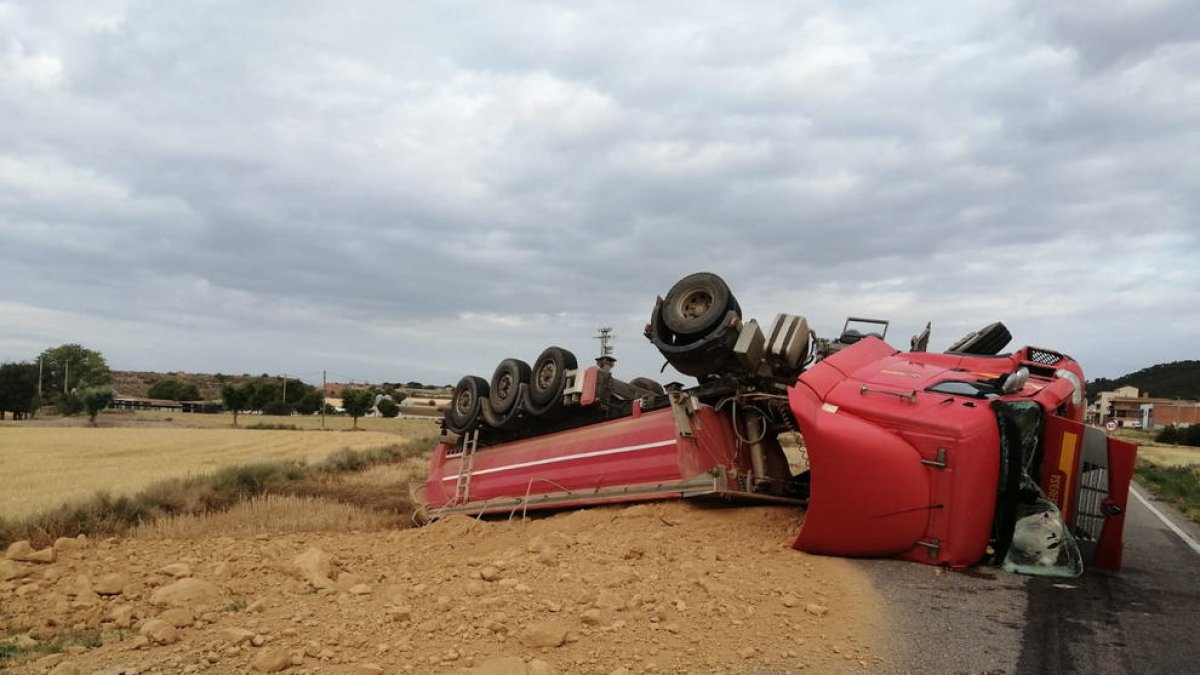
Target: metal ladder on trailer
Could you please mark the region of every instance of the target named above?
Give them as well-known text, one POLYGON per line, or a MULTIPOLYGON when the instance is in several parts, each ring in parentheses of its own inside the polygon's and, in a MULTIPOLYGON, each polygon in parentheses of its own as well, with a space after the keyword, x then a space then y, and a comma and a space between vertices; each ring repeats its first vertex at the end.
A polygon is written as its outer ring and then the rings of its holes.
POLYGON ((473 463, 478 445, 479 431, 477 427, 464 437, 462 455, 460 459, 460 467, 455 487, 454 498, 451 503, 455 505, 465 504, 468 500, 473 463))

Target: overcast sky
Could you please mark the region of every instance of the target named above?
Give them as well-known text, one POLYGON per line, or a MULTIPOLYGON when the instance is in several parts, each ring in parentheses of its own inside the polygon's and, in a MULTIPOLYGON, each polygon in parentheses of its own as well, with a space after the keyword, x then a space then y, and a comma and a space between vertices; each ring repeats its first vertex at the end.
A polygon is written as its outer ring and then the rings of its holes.
POLYGON ((45 347, 75 341, 103 352, 114 369, 287 373, 306 379, 453 382, 466 372, 487 376, 504 356, 533 360, 544 345, 560 344, 589 359, 597 352, 596 326, 615 327, 619 376, 654 375, 663 361, 641 333, 656 297, 689 272, 710 271, 726 277, 747 315, 768 323, 777 311, 805 314, 820 335, 836 334, 848 313, 892 319, 889 341, 900 348, 930 320, 935 350, 987 322, 1005 320, 1019 343, 1057 348, 1078 358, 1090 377, 1120 375, 1155 363, 1200 357, 1200 12, 1187 0, 881 2, 409 2, 39 2, 0 2, 0 361, 33 359, 45 347))

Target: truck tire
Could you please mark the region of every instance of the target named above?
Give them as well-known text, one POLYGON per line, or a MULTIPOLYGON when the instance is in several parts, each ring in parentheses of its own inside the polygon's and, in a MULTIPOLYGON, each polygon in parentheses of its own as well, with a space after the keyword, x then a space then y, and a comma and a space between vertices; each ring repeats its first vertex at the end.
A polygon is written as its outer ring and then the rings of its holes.
POLYGON ((565 372, 579 367, 576 358, 572 352, 557 346, 552 346, 545 349, 536 359, 532 371, 529 390, 529 397, 536 406, 546 406, 556 398, 561 396, 566 383, 565 372))
POLYGON ((483 399, 489 397, 489 387, 487 381, 477 376, 464 376, 456 385, 451 403, 446 413, 447 428, 453 433, 461 434, 475 427, 478 423, 483 399))
POLYGON ((986 356, 992 356, 998 354, 1012 339, 1011 333, 1002 322, 994 322, 961 338, 945 351, 946 353, 957 354, 968 354, 986 356))
POLYGON ((725 316, 728 311, 734 310, 740 315, 740 308, 725 282, 719 276, 709 273, 695 273, 681 279, 668 292, 662 306, 662 319, 666 326, 680 337, 692 337, 710 332, 725 316))
POLYGON ((500 362, 493 374, 488 398, 494 411, 499 415, 506 415, 516 404, 519 397, 520 385, 530 383, 531 368, 525 361, 510 358, 500 362))
POLYGON ((646 390, 661 395, 665 393, 663 386, 653 379, 645 377, 638 377, 629 381, 629 384, 640 389, 646 390))

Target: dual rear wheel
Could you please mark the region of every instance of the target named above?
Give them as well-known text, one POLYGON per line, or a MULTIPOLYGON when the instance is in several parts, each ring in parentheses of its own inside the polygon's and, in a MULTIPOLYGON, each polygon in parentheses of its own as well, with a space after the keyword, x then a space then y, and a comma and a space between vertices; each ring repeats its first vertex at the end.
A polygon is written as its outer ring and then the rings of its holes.
POLYGON ((544 350, 535 361, 533 366, 519 359, 511 358, 500 361, 489 382, 477 376, 464 376, 455 387, 452 404, 446 416, 447 429, 460 434, 478 426, 483 416, 483 402, 486 398, 492 412, 499 416, 509 416, 521 400, 522 385, 526 387, 529 405, 525 408, 549 417, 561 403, 561 398, 566 385, 566 372, 579 368, 576 357, 564 348, 553 346, 544 350))

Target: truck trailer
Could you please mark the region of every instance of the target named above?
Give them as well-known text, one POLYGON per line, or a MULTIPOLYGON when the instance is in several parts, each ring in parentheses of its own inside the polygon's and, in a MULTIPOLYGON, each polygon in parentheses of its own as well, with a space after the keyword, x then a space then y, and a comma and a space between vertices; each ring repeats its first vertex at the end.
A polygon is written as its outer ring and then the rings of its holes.
POLYGON ((684 277, 656 300, 644 334, 674 369, 698 382, 661 385, 650 378, 617 379, 608 355, 585 367, 566 348, 548 347, 530 364, 515 358, 502 360, 489 380, 469 375, 459 381, 443 423, 444 438, 434 452, 423 496, 428 516, 512 514, 613 503, 681 498, 716 499, 742 503, 775 503, 804 510, 803 525, 791 545, 805 552, 849 557, 892 557, 958 568, 986 562, 1033 574, 1076 575, 1086 566, 1115 570, 1120 567, 1124 518, 1136 447, 1083 424, 1085 379, 1079 364, 1062 352, 1030 345, 1002 354, 1012 336, 999 321, 964 337, 942 353, 927 352, 930 325, 901 352, 886 342, 888 321, 851 316, 836 337, 817 337, 802 315, 779 313, 765 330, 754 319, 744 320, 739 303, 719 276, 702 272, 684 277))

